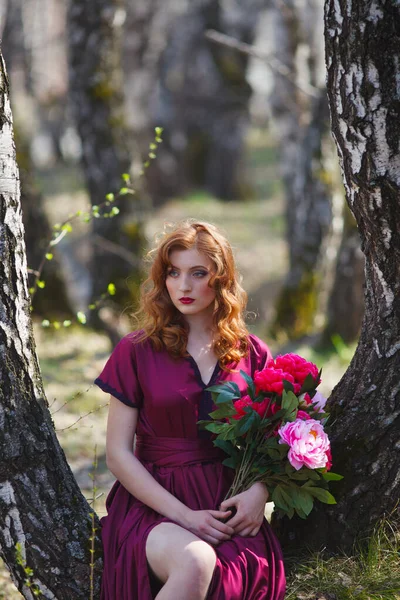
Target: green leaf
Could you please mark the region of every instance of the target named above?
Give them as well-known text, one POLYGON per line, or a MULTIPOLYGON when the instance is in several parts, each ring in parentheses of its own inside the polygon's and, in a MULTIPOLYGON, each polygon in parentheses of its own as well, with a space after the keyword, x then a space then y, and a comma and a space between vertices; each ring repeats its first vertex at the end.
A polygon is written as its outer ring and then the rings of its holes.
POLYGON ((115 197, 113 193, 107 193, 105 197, 107 201, 111 202, 114 201, 115 197))
POLYGON ((220 393, 221 392, 227 387, 226 384, 220 384, 208 387, 207 387, 205 391, 214 392, 220 393))
POLYGON ((119 192, 120 195, 125 195, 129 193, 129 189, 126 187, 122 187, 119 192))
POLYGON ((257 429, 261 421, 260 415, 253 410, 249 406, 250 411, 247 415, 243 417, 238 421, 238 425, 236 427, 236 433, 241 436, 248 432, 252 429, 257 429))
POLYGON ((232 440, 234 444, 235 443, 237 438, 235 430, 236 429, 236 425, 229 425, 226 429, 219 434, 219 439, 226 440, 232 440))
POLYGON ((256 395, 255 390, 255 385, 252 379, 245 371, 241 370, 240 371, 241 376, 245 379, 245 380, 247 384, 250 397, 254 399, 256 395))
POLYGON ((300 471, 295 471, 289 475, 290 479, 292 479, 296 481, 305 481, 309 480, 309 477, 307 473, 302 469, 298 470, 300 471))
POLYGON ((220 438, 218 438, 213 441, 214 446, 221 448, 222 450, 228 454, 228 455, 237 457, 239 454, 237 449, 231 442, 224 440, 220 438))
POLYGON ((296 487, 291 487, 291 493, 295 509, 299 509, 299 510, 304 512, 308 517, 313 507, 313 498, 311 494, 307 491, 305 489, 296 487))
POLYGON ((217 434, 223 431, 227 424, 224 423, 214 422, 206 425, 205 428, 207 430, 217 434))
POLYGON ((282 485, 277 485, 272 494, 272 500, 276 506, 286 512, 294 507, 293 506, 292 500, 289 495, 285 490, 282 485))
POLYGON ((338 481, 343 479, 343 476, 332 472, 326 472, 322 473, 322 476, 325 481, 338 481))
POLYGON ((64 320, 63 323, 63 327, 70 327, 72 323, 71 320, 64 320))
POLYGON ((115 216, 119 214, 120 213, 120 209, 116 206, 113 206, 109 214, 112 216, 115 216))
POLYGON ((309 479, 313 481, 320 481, 320 475, 317 470, 309 469, 306 467, 302 467, 301 471, 302 469, 307 474, 308 478, 309 479))
POLYGON ((332 494, 326 490, 318 487, 314 487, 310 486, 306 490, 321 502, 332 505, 332 504, 336 504, 336 501, 332 494))
POLYGON ((307 517, 307 516, 301 509, 297 508, 298 509, 295 509, 297 515, 301 518, 305 520, 307 517))
POLYGON ((60 228, 64 231, 68 232, 72 232, 72 227, 70 223, 67 223, 65 224, 60 228))
POLYGON ((220 419, 224 418, 229 417, 236 414, 236 412, 232 405, 227 403, 223 403, 220 408, 208 414, 213 419, 220 419))
POLYGON ((236 458, 234 457, 228 457, 222 461, 222 464, 233 469, 236 469, 238 462, 236 458))
POLYGON ((51 253, 46 253, 45 255, 46 259, 50 261, 51 260, 53 259, 53 254, 51 253))
POLYGON ((298 406, 298 399, 293 392, 284 390, 282 394, 282 400, 281 404, 282 408, 286 410, 285 420, 290 421, 294 421, 296 417, 296 413, 298 406))
POLYGON ((226 382, 226 386, 233 392, 238 399, 240 399, 242 395, 239 387, 238 384, 232 381, 228 381, 230 382, 226 382))
POLYGON ((301 388, 300 393, 301 394, 315 390, 316 385, 316 381, 311 374, 309 372, 305 379, 301 388))
POLYGON ((127 173, 123 173, 121 177, 122 177, 122 178, 125 182, 129 182, 130 178, 130 175, 127 173))
POLYGON ((294 387, 292 383, 284 379, 283 380, 283 387, 286 392, 293 392, 294 394, 294 387))
POLYGON ((41 289, 45 288, 45 281, 41 280, 37 280, 37 286, 41 289))
POLYGON ((108 294, 111 295, 115 295, 116 293, 116 287, 114 283, 109 283, 107 287, 108 294))
POLYGON ((222 391, 224 392, 219 393, 215 401, 216 404, 222 404, 227 402, 231 402, 236 399, 237 399, 235 395, 232 391, 226 390, 222 391))
POLYGON ((85 313, 84 313, 81 311, 79 311, 76 316, 77 316, 77 320, 82 324, 86 324, 86 320, 87 321, 85 313))

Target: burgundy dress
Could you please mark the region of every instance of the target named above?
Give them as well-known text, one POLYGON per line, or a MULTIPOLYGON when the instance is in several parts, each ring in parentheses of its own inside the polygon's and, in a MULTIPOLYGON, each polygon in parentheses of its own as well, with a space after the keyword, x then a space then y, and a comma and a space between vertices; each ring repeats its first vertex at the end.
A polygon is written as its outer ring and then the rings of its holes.
MULTIPOLYGON (((270 355, 268 347, 256 336, 250 335, 250 354, 236 365, 237 373, 226 373, 217 364, 208 385, 203 382, 197 365, 192 357, 175 359, 165 351, 156 352, 149 341, 136 342, 134 333, 126 336, 119 342, 95 383, 104 391, 112 395, 128 406, 139 408, 135 454, 155 479, 176 497, 193 510, 208 509, 218 510, 233 478, 233 470, 221 464, 226 454, 213 446, 209 432, 199 431, 196 421, 206 419, 213 408, 211 394, 205 391, 206 386, 227 380, 235 381, 243 392, 246 384, 238 371, 243 370, 252 375, 256 369, 262 369, 270 355)), ((149 573, 145 552, 146 540, 149 533, 156 524, 170 521, 132 496, 117 480, 107 498, 107 516, 102 519, 102 536, 104 551, 104 567, 101 600, 152 600, 156 593, 153 580, 149 573)), ((207 598, 213 600, 283 600, 285 593, 285 576, 280 546, 266 519, 256 537, 235 537, 216 546, 217 562, 207 598)))

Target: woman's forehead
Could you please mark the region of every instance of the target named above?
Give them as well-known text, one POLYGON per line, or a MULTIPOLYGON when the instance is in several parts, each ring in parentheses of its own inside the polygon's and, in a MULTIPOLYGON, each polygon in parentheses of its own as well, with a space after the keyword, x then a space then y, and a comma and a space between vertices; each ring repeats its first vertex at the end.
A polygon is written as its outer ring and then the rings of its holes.
POLYGON ((172 264, 177 267, 181 267, 190 268, 196 266, 203 266, 209 268, 213 266, 212 260, 203 252, 199 251, 195 248, 189 249, 176 249, 172 250, 169 254, 169 259, 172 264))

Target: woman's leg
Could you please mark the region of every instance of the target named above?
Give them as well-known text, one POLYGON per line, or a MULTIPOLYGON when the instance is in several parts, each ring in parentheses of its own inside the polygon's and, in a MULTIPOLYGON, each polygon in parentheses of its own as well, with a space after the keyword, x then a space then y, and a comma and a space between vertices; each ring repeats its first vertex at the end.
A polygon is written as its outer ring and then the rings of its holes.
POLYGON ((146 546, 146 554, 149 565, 156 576, 164 585, 155 599, 159 600, 205 600, 213 574, 216 561, 216 555, 212 546, 178 525, 171 523, 161 523, 152 529, 147 539, 146 546))

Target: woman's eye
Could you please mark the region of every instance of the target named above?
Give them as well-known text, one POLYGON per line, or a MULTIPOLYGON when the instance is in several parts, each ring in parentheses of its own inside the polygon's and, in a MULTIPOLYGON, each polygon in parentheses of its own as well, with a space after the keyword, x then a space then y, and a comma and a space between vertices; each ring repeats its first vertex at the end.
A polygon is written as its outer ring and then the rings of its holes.
POLYGON ((194 272, 194 276, 199 278, 203 277, 207 275, 207 272, 203 271, 196 271, 198 272, 194 272))
POLYGON ((175 277, 179 274, 178 273, 176 270, 170 269, 172 270, 169 270, 167 274, 169 275, 167 276, 175 277))

